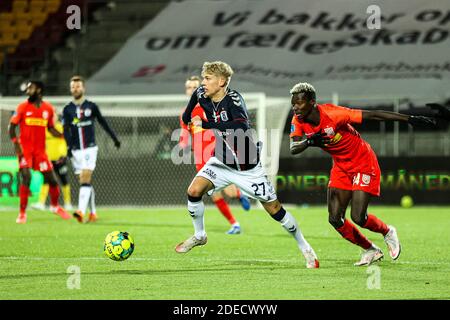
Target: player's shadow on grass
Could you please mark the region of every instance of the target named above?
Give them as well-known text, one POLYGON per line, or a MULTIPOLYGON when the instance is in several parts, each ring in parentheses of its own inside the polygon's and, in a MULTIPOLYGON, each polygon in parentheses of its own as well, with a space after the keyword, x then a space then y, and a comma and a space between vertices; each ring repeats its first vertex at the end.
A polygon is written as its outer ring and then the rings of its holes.
POLYGON ((104 226, 117 226, 115 227, 122 226, 143 227, 167 228, 171 228, 171 229, 175 228, 180 229, 185 229, 191 227, 191 225, 170 224, 168 223, 161 224, 155 223, 137 223, 124 222, 116 221, 118 222, 111 221, 107 221, 109 222, 97 222, 91 225, 104 226))
MULTIPOLYGON (((243 263, 235 267, 230 267, 231 264, 222 264, 215 267, 203 267, 203 269, 195 268, 166 269, 162 270, 158 269, 138 270, 113 270, 102 272, 82 272, 82 275, 95 275, 99 276, 124 275, 145 275, 168 274, 177 274, 207 272, 220 272, 241 271, 265 271, 276 272, 280 269, 299 269, 299 266, 294 264, 281 266, 275 262, 272 264, 258 264, 254 263, 249 265, 259 265, 259 267, 241 267, 245 264, 243 263)), ((68 274, 64 272, 58 273, 37 273, 27 274, 5 275, 0 275, 0 280, 9 280, 29 278, 61 277, 67 278, 68 274)))

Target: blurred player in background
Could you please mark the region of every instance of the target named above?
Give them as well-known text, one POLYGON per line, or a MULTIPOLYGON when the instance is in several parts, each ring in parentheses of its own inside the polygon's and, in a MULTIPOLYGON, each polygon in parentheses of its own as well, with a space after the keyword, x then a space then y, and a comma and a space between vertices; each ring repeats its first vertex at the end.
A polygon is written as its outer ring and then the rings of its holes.
POLYGON ((19 162, 19 170, 21 181, 19 190, 20 204, 20 208, 19 215, 16 222, 20 224, 26 223, 27 217, 26 210, 30 193, 31 174, 30 169, 40 171, 44 177, 44 183, 49 185, 50 201, 50 210, 64 219, 70 219, 70 215, 62 208, 58 204, 58 200, 60 192, 54 172, 52 163, 49 160, 45 150, 45 141, 46 129, 53 135, 59 139, 63 139, 63 134, 57 131, 54 127, 55 109, 50 103, 42 100, 44 89, 44 84, 39 81, 31 81, 27 84, 26 91, 28 98, 26 102, 20 103, 10 121, 9 130, 9 135, 14 146, 19 162), (20 136, 16 136, 16 127, 19 126, 20 136))
MULTIPOLYGON (((192 149, 193 149, 197 172, 200 171, 207 161, 211 156, 207 150, 213 151, 215 139, 213 134, 202 134, 207 130, 200 128, 190 127, 183 122, 180 115, 180 125, 182 129, 180 137, 180 146, 186 149, 189 145, 189 138, 191 138, 192 149)), ((215 193, 211 196, 212 200, 222 214, 228 221, 231 225, 231 227, 227 232, 227 234, 241 234, 241 226, 232 213, 229 206, 222 195, 222 191, 224 192, 227 197, 234 198, 238 198, 242 206, 246 210, 250 210, 250 203, 247 197, 241 193, 239 189, 234 185, 230 185, 224 189, 224 190, 215 193)), ((190 76, 185 83, 185 94, 190 98, 195 90, 201 85, 201 79, 197 76, 190 76)), ((200 105, 196 105, 191 114, 191 117, 199 116, 203 121, 207 121, 205 113, 200 105)))
POLYGON ((374 243, 369 240, 349 221, 345 217, 347 207, 351 201, 351 218, 358 226, 382 234, 392 259, 396 260, 400 256, 401 248, 395 227, 387 225, 373 214, 368 213, 367 209, 371 197, 380 195, 380 170, 377 158, 371 147, 350 124, 354 123, 359 124, 367 120, 390 121, 399 121, 408 122, 413 125, 421 125, 433 127, 436 123, 434 119, 421 116, 410 116, 394 112, 351 109, 330 104, 316 104, 316 93, 314 87, 308 83, 298 83, 290 90, 292 107, 294 112, 291 125, 291 154, 298 154, 310 147, 319 147, 330 154, 333 160, 328 189, 328 202, 329 222, 344 238, 364 249, 360 261, 354 264, 357 266, 368 265, 383 258, 383 253, 374 243))
POLYGON ((306 268, 319 268, 319 262, 313 249, 303 236, 294 216, 284 209, 278 199, 274 188, 268 179, 260 161, 260 143, 255 143, 253 138, 246 106, 242 96, 236 91, 228 88, 233 71, 229 65, 220 61, 203 63, 202 75, 203 79, 202 84, 193 94, 182 117, 183 122, 187 125, 191 123, 198 129, 213 129, 215 136, 215 146, 214 153, 194 178, 187 190, 188 198, 188 210, 192 218, 195 232, 193 236, 178 244, 175 249, 177 253, 186 253, 196 246, 204 245, 208 242, 204 224, 204 205, 202 198, 204 194, 211 195, 214 191, 218 191, 233 183, 249 196, 260 201, 262 205, 272 218, 281 224, 283 228, 293 236, 306 261, 306 268), (198 103, 203 108, 207 121, 202 120, 198 115, 192 117, 192 112, 198 103))
POLYGON ((90 200, 91 210, 87 222, 95 222, 97 218, 95 206, 95 193, 92 184, 92 175, 96 165, 98 149, 95 139, 95 119, 110 136, 114 142, 115 147, 119 149, 121 144, 116 135, 102 115, 99 108, 95 103, 85 99, 85 86, 84 79, 79 76, 73 76, 70 81, 70 88, 71 94, 74 100, 65 106, 63 110, 63 118, 64 134, 68 147, 68 155, 71 159, 75 174, 79 176, 80 188, 79 193, 78 208, 73 215, 79 223, 83 223, 89 202, 90 200))
MULTIPOLYGON (((73 210, 71 203, 71 193, 70 184, 68 180, 67 148, 66 140, 58 137, 54 137, 47 128, 46 133, 46 152, 50 161, 52 162, 55 172, 59 180, 63 195, 64 205, 64 209, 68 211, 73 210)), ((49 190, 49 184, 44 184, 42 185, 39 196, 39 201, 31 206, 34 209, 41 210, 45 210, 45 205, 49 190)), ((63 127, 61 122, 57 120, 57 117, 55 113, 54 127, 57 131, 63 133, 63 127)))

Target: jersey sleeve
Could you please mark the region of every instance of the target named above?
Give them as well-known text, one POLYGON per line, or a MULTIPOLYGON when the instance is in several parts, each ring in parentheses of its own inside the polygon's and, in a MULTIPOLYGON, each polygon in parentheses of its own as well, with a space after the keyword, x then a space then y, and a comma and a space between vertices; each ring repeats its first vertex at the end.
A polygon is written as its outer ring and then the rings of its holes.
POLYGON ((297 137, 302 137, 303 135, 302 126, 300 122, 297 119, 295 115, 293 115, 291 122, 290 134, 290 138, 297 137))
POLYGON ((182 115, 182 121, 186 124, 188 124, 191 120, 191 114, 198 102, 198 97, 202 92, 202 87, 198 87, 193 93, 185 110, 183 114, 182 115))
POLYGON ((23 118, 23 117, 25 106, 24 104, 20 104, 17 108, 13 115, 12 116, 10 120, 10 123, 17 125, 20 123, 23 118))
POLYGON ((347 124, 348 123, 361 124, 362 122, 362 110, 358 109, 353 109, 341 106, 332 106, 334 107, 329 109, 329 113, 331 113, 333 119, 335 119, 339 125, 347 124))

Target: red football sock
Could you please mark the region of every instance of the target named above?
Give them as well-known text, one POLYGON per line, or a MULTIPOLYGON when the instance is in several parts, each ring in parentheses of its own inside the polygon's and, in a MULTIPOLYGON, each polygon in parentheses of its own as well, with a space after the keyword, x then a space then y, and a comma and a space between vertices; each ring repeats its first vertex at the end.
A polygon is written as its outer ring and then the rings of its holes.
POLYGON ((366 250, 370 248, 372 244, 356 227, 356 226, 347 220, 344 220, 344 225, 339 228, 335 229, 342 235, 342 237, 366 250))
POLYGON ((236 198, 239 199, 240 199, 241 195, 240 189, 238 188, 236 188, 236 198))
POLYGON ((228 205, 223 198, 215 201, 214 201, 217 207, 224 217, 228 220, 230 224, 233 224, 237 221, 231 212, 231 211, 228 205))
POLYGON ((58 206, 58 201, 60 193, 59 186, 57 185, 50 185, 49 190, 50 198, 50 202, 51 206, 58 206))
POLYGON ((20 185, 19 189, 20 207, 20 213, 25 213, 26 211, 27 206, 28 202, 28 198, 30 194, 30 190, 28 186, 22 185, 20 185))
POLYGON ((388 226, 385 223, 375 216, 371 214, 368 214, 368 217, 366 222, 364 226, 363 227, 372 231, 375 232, 383 234, 383 236, 387 234, 389 230, 388 226))

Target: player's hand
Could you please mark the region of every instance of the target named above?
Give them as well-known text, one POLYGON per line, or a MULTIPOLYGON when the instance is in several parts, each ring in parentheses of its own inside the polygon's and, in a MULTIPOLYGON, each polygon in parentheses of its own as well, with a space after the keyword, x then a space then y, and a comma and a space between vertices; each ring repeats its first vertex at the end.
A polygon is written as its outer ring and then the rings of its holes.
POLYGON ((325 147, 325 145, 330 143, 331 139, 331 138, 328 137, 326 133, 320 133, 320 132, 313 135, 309 138, 307 138, 307 144, 308 146, 319 147, 325 147))
POLYGON ((409 116, 408 121, 408 123, 412 125, 414 127, 429 127, 433 128, 436 127, 437 123, 436 119, 430 117, 422 116, 409 116))
POLYGON ((21 146, 20 143, 16 142, 15 141, 14 146, 15 152, 19 157, 23 155, 23 151, 21 146))
POLYGON ((200 127, 202 127, 202 120, 200 116, 196 116, 191 119, 191 124, 192 122, 193 126, 200 127))
POLYGON ((118 150, 121 146, 121 142, 119 140, 115 140, 114 143, 115 146, 118 150))

